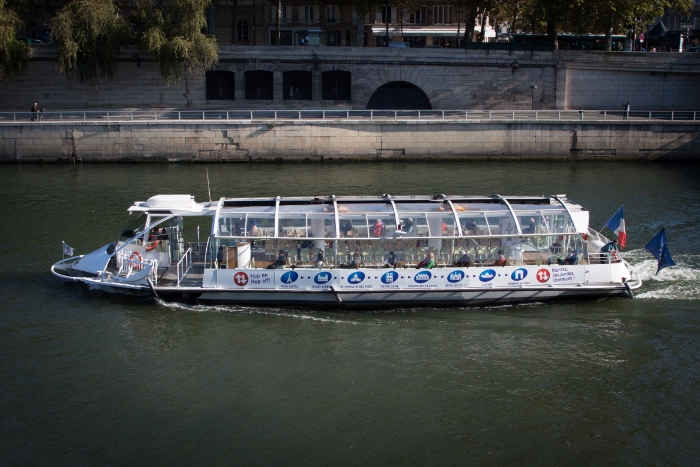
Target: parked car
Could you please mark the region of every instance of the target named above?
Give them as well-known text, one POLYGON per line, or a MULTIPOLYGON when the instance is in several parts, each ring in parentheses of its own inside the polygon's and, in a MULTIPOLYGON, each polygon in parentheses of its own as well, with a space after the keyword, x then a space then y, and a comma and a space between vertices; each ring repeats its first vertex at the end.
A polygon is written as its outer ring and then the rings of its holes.
POLYGON ((410 43, 408 42, 391 41, 387 44, 389 48, 410 48, 410 43))

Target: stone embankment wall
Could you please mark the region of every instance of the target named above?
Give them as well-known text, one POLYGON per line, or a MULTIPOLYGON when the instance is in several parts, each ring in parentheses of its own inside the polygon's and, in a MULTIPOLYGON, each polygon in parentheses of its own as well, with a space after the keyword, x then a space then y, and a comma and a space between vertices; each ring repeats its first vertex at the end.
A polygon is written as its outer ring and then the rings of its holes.
MULTIPOLYGON (((215 69, 234 72, 235 100, 206 100, 205 80, 189 79, 189 95, 194 105, 233 109, 237 108, 342 106, 347 108, 364 109, 373 93, 381 86, 391 81, 406 81, 423 89, 435 109, 620 109, 623 103, 630 102, 633 109, 656 110, 700 110, 700 53, 642 53, 570 51, 546 52, 437 49, 407 49, 332 47, 265 47, 223 46, 215 69), (351 72, 351 101, 322 101, 322 72, 335 70, 351 72), (284 100, 283 72, 300 70, 312 72, 312 99, 301 101, 284 100), (246 100, 244 73, 256 70, 273 72, 273 100, 246 100)), ((0 83, 0 107, 28 110, 35 101, 48 110, 75 108, 171 107, 186 105, 184 81, 168 85, 161 79, 156 64, 137 50, 126 51, 121 55, 115 77, 88 84, 63 78, 58 71, 55 47, 36 47, 27 73, 17 78, 1 78, 0 83)))
POLYGON ((208 162, 219 161, 242 162, 288 160, 418 159, 445 158, 552 158, 565 160, 571 158, 620 159, 690 159, 700 157, 700 122, 641 123, 637 122, 545 122, 316 122, 278 121, 272 126, 267 123, 247 123, 223 124, 174 122, 134 123, 0 123, 0 162, 62 161, 106 162, 115 161, 168 162, 208 162))

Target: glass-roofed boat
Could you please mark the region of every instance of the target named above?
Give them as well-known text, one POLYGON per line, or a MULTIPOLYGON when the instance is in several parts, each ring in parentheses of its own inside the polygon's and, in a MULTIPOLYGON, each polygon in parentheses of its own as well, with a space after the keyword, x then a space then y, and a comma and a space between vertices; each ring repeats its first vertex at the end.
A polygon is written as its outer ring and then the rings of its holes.
POLYGON ((535 196, 468 196, 464 195, 396 196, 385 194, 378 196, 227 198, 198 204, 191 195, 157 195, 143 202, 136 202, 127 210, 135 217, 117 240, 85 255, 63 259, 51 267, 53 274, 63 279, 83 282, 92 286, 130 290, 170 300, 214 304, 248 304, 366 309, 422 306, 464 306, 588 297, 632 296, 632 290, 641 286, 641 279, 601 234, 589 228, 589 212, 563 195, 535 196))

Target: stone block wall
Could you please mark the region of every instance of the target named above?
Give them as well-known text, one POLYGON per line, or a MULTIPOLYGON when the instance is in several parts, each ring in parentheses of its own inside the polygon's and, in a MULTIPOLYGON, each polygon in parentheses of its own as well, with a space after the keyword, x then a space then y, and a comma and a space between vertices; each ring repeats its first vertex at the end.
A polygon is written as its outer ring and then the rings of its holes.
POLYGON ((541 121, 537 122, 498 121, 484 122, 395 122, 319 122, 279 121, 273 126, 260 122, 228 124, 160 122, 156 123, 52 123, 48 122, 0 124, 0 162, 11 162, 68 160, 73 161, 210 162, 215 161, 246 162, 258 160, 407 159, 453 158, 625 158, 642 159, 665 158, 697 158, 700 154, 700 123, 582 122, 541 121))

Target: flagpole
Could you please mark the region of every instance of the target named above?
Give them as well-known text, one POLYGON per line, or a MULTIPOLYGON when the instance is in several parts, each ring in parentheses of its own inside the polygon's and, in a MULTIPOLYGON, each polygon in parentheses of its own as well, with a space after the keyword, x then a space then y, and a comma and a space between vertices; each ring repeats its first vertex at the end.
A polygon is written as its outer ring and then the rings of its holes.
POLYGON ((62 260, 66 259, 65 258, 65 243, 66 242, 62 241, 62 260))

